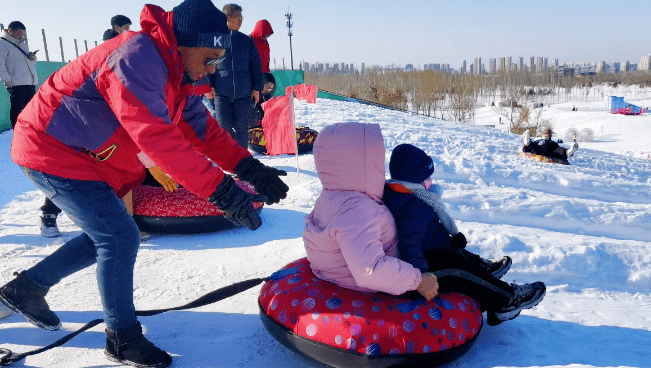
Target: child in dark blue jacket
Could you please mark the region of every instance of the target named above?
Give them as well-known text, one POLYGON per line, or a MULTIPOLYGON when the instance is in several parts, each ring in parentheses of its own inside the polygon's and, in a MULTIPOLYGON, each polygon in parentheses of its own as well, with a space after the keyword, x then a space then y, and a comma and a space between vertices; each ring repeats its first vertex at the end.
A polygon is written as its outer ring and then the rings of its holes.
POLYGON ((488 324, 495 325, 516 317, 522 309, 531 308, 539 303, 545 295, 545 285, 540 282, 521 285, 505 283, 499 279, 508 271, 512 262, 510 257, 505 256, 496 261, 488 260, 466 250, 466 238, 458 229, 440 201, 443 189, 438 185, 433 183, 430 177, 434 171, 433 161, 424 151, 410 144, 401 144, 393 150, 390 160, 389 167, 391 178, 385 186, 383 201, 394 217, 397 226, 399 258, 424 272, 437 272, 440 292, 459 291, 479 301, 483 310, 488 311, 488 324))
POLYGON ((420 149, 410 144, 401 144, 393 150, 389 165, 391 179, 386 183, 383 201, 393 214, 398 229, 400 258, 418 268, 423 272, 429 272, 429 267, 424 256, 425 252, 441 249, 462 249, 462 253, 485 268, 495 276, 499 278, 507 272, 511 265, 511 258, 506 256, 497 261, 484 260, 477 255, 465 250, 467 241, 463 233, 459 232, 453 220, 446 212, 443 204, 440 200, 443 191, 441 186, 432 182, 431 176, 434 171, 433 160, 420 149))

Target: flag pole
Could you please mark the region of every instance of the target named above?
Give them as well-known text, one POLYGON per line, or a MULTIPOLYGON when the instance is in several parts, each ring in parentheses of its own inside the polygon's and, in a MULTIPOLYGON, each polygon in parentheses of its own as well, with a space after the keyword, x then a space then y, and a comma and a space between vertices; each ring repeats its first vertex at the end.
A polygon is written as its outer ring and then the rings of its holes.
POLYGON ((290 112, 291 116, 290 117, 292 124, 292 132, 293 136, 292 136, 294 144, 296 160, 297 162, 297 176, 300 176, 299 160, 298 153, 298 146, 296 136, 296 130, 295 119, 293 99, 294 99, 294 87, 292 84, 291 88, 290 101, 290 112))

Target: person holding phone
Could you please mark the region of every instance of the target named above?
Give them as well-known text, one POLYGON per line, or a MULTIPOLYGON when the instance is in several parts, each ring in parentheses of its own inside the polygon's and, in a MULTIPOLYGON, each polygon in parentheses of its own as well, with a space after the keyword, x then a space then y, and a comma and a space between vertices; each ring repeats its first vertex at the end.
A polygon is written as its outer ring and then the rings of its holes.
POLYGON ((12 129, 16 126, 17 117, 35 94, 38 83, 38 78, 36 70, 36 51, 30 53, 24 24, 18 21, 14 21, 9 24, 8 28, 2 31, 0 42, 0 80, 8 90, 10 97, 10 118, 12 129))

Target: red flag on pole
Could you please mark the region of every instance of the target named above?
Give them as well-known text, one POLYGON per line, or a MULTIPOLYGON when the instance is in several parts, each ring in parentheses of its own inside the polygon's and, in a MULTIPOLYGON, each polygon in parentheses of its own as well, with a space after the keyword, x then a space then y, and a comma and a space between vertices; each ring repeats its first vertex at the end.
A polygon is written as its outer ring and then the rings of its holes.
POLYGON ((308 85, 304 87, 305 100, 309 103, 316 103, 317 91, 316 85, 308 85))
POLYGON ((309 103, 316 103, 316 94, 317 90, 315 85, 298 84, 294 87, 294 91, 297 99, 306 101, 309 103))
POLYGON ((291 95, 285 95, 272 98, 268 101, 263 103, 262 106, 265 113, 262 122, 263 133, 266 141, 266 149, 268 155, 291 154, 296 153, 296 132, 294 124, 293 103, 291 95))

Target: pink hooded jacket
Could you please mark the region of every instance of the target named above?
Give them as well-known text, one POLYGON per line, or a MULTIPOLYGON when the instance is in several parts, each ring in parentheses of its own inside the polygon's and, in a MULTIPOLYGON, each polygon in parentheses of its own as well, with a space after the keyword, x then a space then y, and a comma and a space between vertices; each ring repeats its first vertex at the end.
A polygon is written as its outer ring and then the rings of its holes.
POLYGON ((308 260, 315 275, 322 279, 350 289, 368 292, 380 291, 395 295, 416 289, 421 281, 421 272, 409 264, 398 259, 396 226, 390 211, 381 201, 385 180, 385 147, 380 127, 376 124, 343 123, 330 126, 319 133, 313 148, 316 167, 323 189, 312 212, 305 218, 306 225, 303 235, 308 260))

